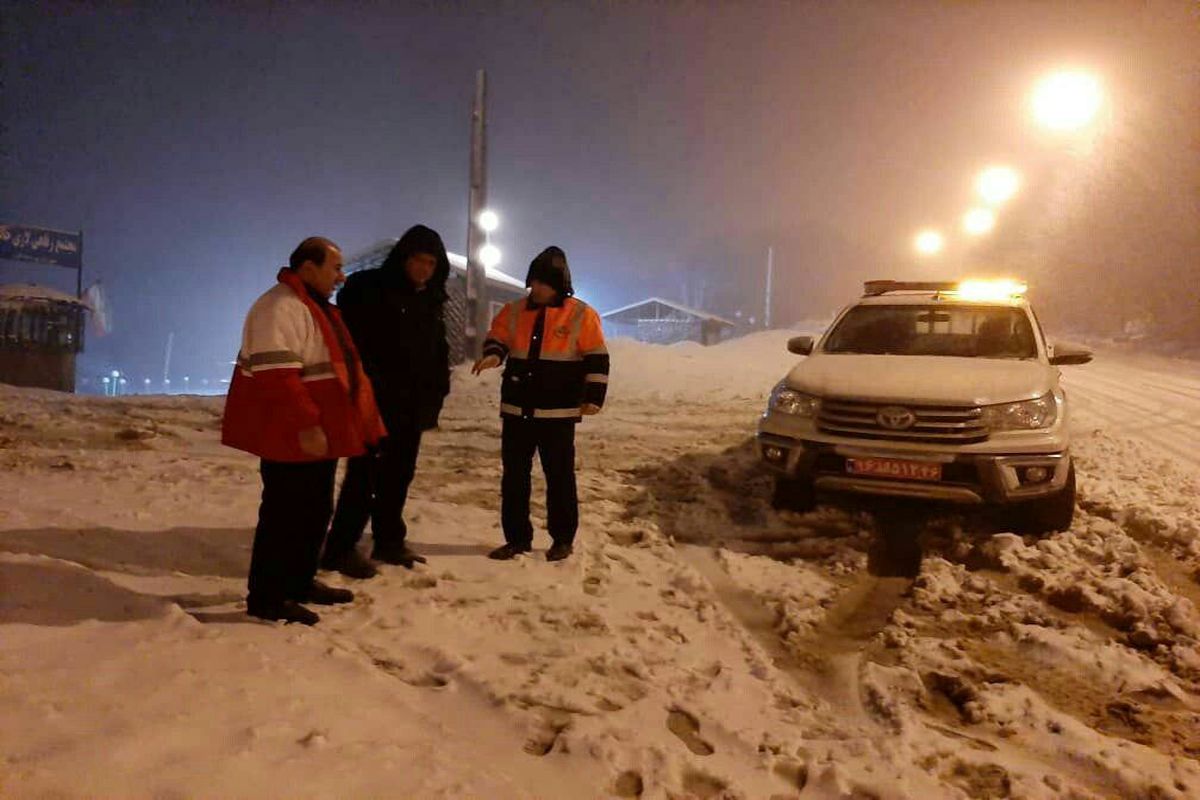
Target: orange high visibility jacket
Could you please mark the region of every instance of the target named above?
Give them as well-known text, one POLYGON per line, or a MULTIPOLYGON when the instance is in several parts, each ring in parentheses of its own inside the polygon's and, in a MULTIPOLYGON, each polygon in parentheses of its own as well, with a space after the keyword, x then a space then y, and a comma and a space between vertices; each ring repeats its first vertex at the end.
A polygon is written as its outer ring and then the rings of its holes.
POLYGON ((502 380, 501 416, 531 419, 581 420, 581 404, 587 403, 602 406, 606 395, 609 371, 609 358, 598 313, 585 303, 573 297, 566 297, 557 305, 537 306, 522 298, 506 304, 493 321, 483 349, 483 355, 494 355, 507 362, 502 380))

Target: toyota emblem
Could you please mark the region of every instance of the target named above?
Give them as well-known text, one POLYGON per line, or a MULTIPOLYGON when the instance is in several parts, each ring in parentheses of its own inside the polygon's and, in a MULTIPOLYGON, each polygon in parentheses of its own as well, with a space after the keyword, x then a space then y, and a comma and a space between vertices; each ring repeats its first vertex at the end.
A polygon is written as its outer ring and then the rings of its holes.
POLYGON ((910 428, 916 423, 916 416, 912 411, 906 408, 897 406, 888 406, 879 410, 876 416, 878 423, 884 428, 892 430, 905 430, 910 428))

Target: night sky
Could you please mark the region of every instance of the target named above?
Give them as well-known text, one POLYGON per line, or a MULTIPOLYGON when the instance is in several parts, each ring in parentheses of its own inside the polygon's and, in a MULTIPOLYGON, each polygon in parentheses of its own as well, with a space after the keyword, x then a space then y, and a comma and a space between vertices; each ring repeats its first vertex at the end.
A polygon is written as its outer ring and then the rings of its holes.
MULTIPOLYGON (((936 224, 951 232, 970 202, 973 175, 989 162, 1011 163, 1031 175, 1022 203, 997 229, 991 249, 1028 235, 1045 174, 1066 175, 1057 151, 1030 123, 1023 103, 1036 78, 1059 65, 1081 65, 1102 74, 1115 106, 1186 70, 1195 75, 1200 44, 1195 3, 1171 2, 553 3, 71 3, 2 1, 0 41, 0 221, 85 231, 85 284, 102 277, 113 310, 114 333, 90 340, 84 364, 159 378, 167 333, 176 334, 172 374, 227 378, 245 312, 301 237, 315 233, 333 238, 347 255, 421 221, 440 231, 452 251, 465 249, 470 104, 477 68, 489 77, 489 203, 500 215, 501 268, 522 279, 531 256, 553 242, 568 252, 579 295, 603 311, 653 294, 702 303, 713 313, 761 315, 766 247, 776 250, 776 321, 824 316, 851 297, 864 277, 941 277, 959 261, 920 264, 909 245, 917 228, 936 224)), ((4 262, 0 282, 34 281, 73 291, 73 272, 4 262)), ((1200 115, 1190 97, 1172 103, 1200 115)))

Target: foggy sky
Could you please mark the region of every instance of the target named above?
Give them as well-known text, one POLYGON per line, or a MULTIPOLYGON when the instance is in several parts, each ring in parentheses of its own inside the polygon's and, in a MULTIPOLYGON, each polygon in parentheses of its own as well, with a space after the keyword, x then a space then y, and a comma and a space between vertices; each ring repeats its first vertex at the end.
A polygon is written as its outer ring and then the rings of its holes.
MULTIPOLYGON (((452 251, 465 249, 470 102, 476 68, 489 76, 489 204, 501 214, 502 269, 522 279, 530 258, 551 242, 567 250, 579 295, 602 311, 650 295, 703 302, 712 312, 761 316, 766 246, 776 246, 776 321, 825 315, 850 298, 865 277, 947 277, 915 262, 908 242, 917 228, 932 224, 951 230, 969 205, 973 175, 987 163, 1046 164, 1046 143, 1029 124, 1022 104, 1035 78, 1062 63, 1097 69, 1114 92, 1137 93, 1161 72, 1195 60, 1196 8, 1188 2, 538 3, 39 3, 2 1, 0 221, 85 231, 85 284, 102 277, 114 310, 115 333, 89 341, 87 359, 158 379, 167 333, 175 332, 174 374, 226 378, 246 310, 301 238, 312 233, 331 237, 349 254, 422 221, 440 231, 452 251)), ((35 281, 73 291, 73 272, 1 262, 0 282, 35 281)))

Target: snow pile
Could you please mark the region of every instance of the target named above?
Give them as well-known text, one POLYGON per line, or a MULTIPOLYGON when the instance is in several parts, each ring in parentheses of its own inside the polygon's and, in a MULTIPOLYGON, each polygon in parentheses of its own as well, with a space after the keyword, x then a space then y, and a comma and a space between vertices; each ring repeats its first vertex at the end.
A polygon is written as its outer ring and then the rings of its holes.
MULTIPOLYGON (((0 386, 0 706, 0 796, 273 796, 771 798, 1195 797, 1200 794, 1200 617, 1197 613, 1200 509, 1190 460, 1177 451, 1191 429, 1144 425, 1148 411, 1174 423, 1197 411, 1185 376, 1142 364, 1070 371, 1082 507, 1072 530, 1040 540, 974 529, 971 519, 945 513, 932 521, 827 507, 803 516, 769 508, 770 483, 752 451, 753 427, 771 387, 796 359, 783 349, 789 332, 771 331, 710 347, 614 341, 610 404, 578 430, 582 532, 572 559, 549 565, 538 552, 503 564, 483 557, 499 540, 498 376, 457 374, 440 429, 426 438, 408 515, 413 546, 430 560, 414 572, 388 566, 371 582, 330 581, 357 591, 353 605, 325 609, 316 628, 262 624, 245 617, 242 598, 259 490, 256 460, 218 446, 221 398, 84 398, 0 386), (1126 387, 1149 383, 1172 390, 1146 396, 1126 387)), ((535 525, 544 513, 535 477, 535 525)))

